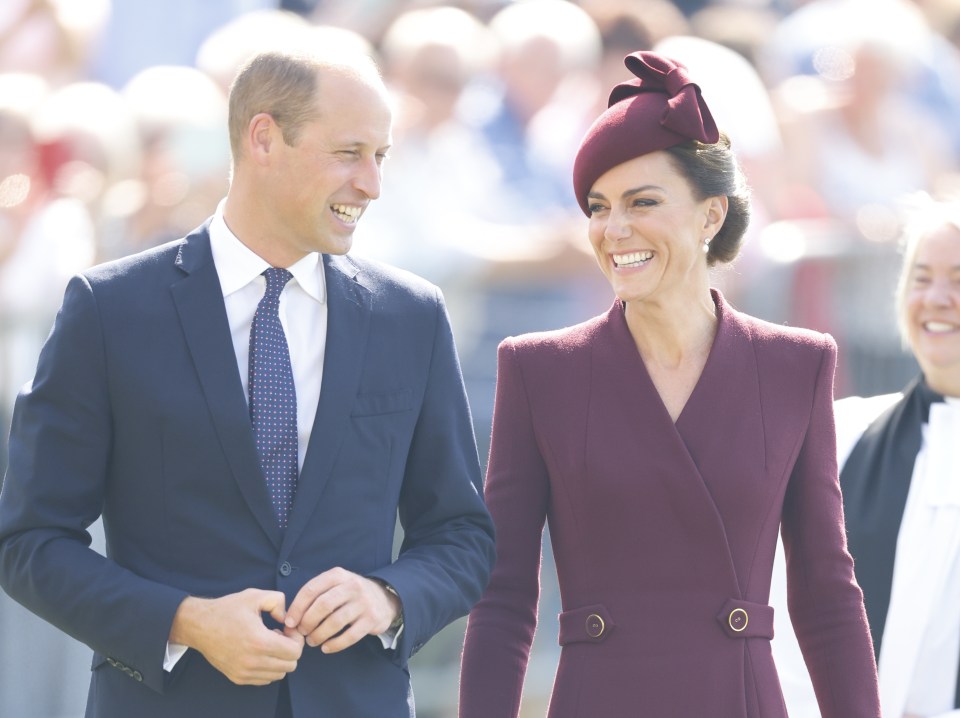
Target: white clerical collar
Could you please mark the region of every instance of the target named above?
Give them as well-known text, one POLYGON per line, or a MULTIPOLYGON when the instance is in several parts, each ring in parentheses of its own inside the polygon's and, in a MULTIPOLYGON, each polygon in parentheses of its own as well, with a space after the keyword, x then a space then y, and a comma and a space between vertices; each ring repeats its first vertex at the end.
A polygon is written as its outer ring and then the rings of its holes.
POLYGON ((948 396, 944 402, 934 402, 930 407, 928 424, 923 427, 924 443, 926 451, 927 473, 929 478, 924 493, 924 502, 929 505, 948 505, 960 507, 960 474, 957 469, 960 465, 960 443, 957 439, 960 435, 960 400, 948 396))

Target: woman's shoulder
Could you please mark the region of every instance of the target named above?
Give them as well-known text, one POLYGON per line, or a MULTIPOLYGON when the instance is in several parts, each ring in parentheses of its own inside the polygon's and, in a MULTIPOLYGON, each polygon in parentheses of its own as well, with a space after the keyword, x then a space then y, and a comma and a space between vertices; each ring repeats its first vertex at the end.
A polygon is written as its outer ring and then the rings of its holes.
POLYGON ((803 347, 819 350, 836 348, 836 342, 830 334, 808 328, 775 323, 743 312, 734 312, 735 317, 748 328, 751 336, 755 341, 767 344, 773 347, 803 347))
POLYGON ((608 321, 608 315, 604 314, 574 325, 556 329, 530 332, 507 337, 500 342, 500 353, 506 351, 526 355, 540 355, 575 354, 588 348, 596 335, 608 321))

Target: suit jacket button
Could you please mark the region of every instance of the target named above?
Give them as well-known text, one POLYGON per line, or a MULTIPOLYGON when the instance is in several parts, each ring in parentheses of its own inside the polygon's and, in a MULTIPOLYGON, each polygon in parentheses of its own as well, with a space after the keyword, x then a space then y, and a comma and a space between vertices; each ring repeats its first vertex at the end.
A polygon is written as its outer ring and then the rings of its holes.
POLYGON ((292 566, 286 561, 281 564, 279 568, 279 572, 281 576, 288 577, 292 572, 292 566))
POLYGON ((603 634, 605 630, 605 623, 602 617, 595 613, 593 613, 587 617, 585 626, 587 634, 592 638, 600 638, 603 634))

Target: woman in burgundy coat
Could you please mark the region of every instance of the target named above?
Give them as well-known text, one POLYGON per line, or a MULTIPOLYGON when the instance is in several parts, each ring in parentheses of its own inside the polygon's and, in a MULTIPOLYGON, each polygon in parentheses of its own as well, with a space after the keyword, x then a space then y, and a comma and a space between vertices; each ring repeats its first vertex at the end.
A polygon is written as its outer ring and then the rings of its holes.
POLYGON ((735 258, 749 218, 749 195, 726 136, 721 134, 685 67, 660 55, 639 51, 624 60, 636 79, 613 88, 609 107, 586 133, 575 162, 574 189, 589 222, 589 239, 617 298, 609 312, 575 327, 505 339, 500 348, 492 442, 484 495, 497 527, 498 560, 488 589, 469 617, 461 675, 460 718, 515 718, 520 710, 523 679, 536 622, 540 552, 544 521, 549 522, 563 606, 559 639, 562 649, 549 710, 550 718, 778 718, 787 716, 771 651, 773 611, 767 604, 778 530, 787 552, 790 611, 824 718, 879 718, 876 667, 861 596, 846 547, 836 461, 832 398, 836 345, 829 335, 772 325, 738 312, 709 286, 708 266, 735 258))

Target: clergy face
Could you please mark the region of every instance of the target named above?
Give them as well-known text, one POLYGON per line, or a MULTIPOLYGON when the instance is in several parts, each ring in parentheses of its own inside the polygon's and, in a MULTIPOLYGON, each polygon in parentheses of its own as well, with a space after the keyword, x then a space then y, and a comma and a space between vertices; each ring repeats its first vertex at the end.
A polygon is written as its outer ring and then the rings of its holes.
POLYGON ((690 185, 666 152, 658 151, 632 159, 609 170, 596 181, 587 197, 590 214, 589 237, 600 267, 610 283, 616 295, 626 302, 667 302, 692 296, 700 298, 710 283, 703 243, 718 231, 725 213, 724 198, 696 199, 690 185))
POLYGON ((903 297, 903 322, 909 344, 933 390, 953 396, 960 396, 960 229, 946 223, 919 241, 909 271, 903 297))

